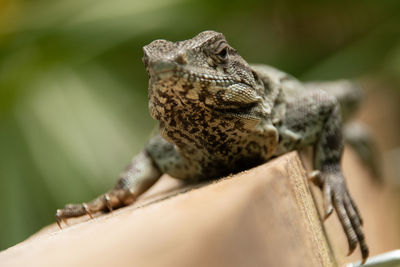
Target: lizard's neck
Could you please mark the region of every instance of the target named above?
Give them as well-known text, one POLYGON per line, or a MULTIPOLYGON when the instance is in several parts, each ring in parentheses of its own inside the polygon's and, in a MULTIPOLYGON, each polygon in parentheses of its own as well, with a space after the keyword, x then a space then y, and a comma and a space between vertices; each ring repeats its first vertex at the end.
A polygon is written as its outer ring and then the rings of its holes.
MULTIPOLYGON (((174 112, 174 116, 168 117, 164 120, 160 122, 160 132, 162 136, 179 147, 182 152, 191 154, 195 152, 199 152, 211 155, 225 155, 230 147, 238 142, 243 137, 250 133, 249 126, 240 118, 231 117, 227 118, 221 118, 221 114, 208 110, 198 109, 192 106, 190 109, 182 107, 174 112)), ((254 122, 253 128, 258 122, 254 122)))
POLYGON ((226 117, 221 117, 221 114, 215 111, 194 107, 188 108, 182 106, 171 113, 175 116, 164 116, 160 123, 160 133, 164 138, 178 147, 179 154, 184 158, 191 162, 196 162, 199 166, 204 177, 218 177, 253 167, 266 160, 271 156, 276 145, 267 143, 266 140, 277 140, 277 138, 265 138, 269 135, 273 134, 277 136, 275 128, 270 129, 265 125, 265 121, 244 120, 243 118, 234 116, 226 117))

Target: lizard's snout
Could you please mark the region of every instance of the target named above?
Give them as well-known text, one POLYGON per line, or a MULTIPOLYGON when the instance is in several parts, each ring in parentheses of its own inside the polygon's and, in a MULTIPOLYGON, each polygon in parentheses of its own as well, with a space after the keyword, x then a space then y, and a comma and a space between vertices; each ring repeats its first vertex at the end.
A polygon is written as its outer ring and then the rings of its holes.
POLYGON ((171 74, 176 71, 179 67, 180 66, 185 65, 187 62, 186 53, 178 53, 172 57, 168 60, 151 60, 147 57, 146 56, 142 59, 145 65, 149 75, 152 77, 156 76, 160 76, 162 78, 167 78, 168 75, 171 74))

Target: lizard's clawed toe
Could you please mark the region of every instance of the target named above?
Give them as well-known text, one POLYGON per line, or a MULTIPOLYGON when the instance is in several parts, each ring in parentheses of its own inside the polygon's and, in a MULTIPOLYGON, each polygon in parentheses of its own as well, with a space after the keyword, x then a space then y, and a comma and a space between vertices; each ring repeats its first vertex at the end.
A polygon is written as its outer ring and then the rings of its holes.
POLYGON ((93 217, 91 211, 86 203, 82 203, 84 204, 67 204, 63 209, 59 209, 57 210, 55 215, 57 224, 60 228, 61 230, 61 224, 62 222, 66 223, 66 219, 68 218, 81 216, 87 214, 93 219, 93 217))
POLYGON ((359 243, 363 261, 366 261, 369 251, 362 228, 362 219, 357 207, 351 197, 344 182, 341 171, 335 171, 333 172, 321 172, 322 192, 323 190, 325 213, 325 220, 333 211, 334 208, 338 215, 340 223, 341 223, 348 241, 349 250, 348 255, 353 253, 359 243))

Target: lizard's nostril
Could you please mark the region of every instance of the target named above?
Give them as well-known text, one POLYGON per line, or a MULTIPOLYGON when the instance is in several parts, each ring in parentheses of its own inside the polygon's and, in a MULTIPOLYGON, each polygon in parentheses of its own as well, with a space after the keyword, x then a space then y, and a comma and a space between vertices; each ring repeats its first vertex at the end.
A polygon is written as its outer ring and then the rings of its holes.
POLYGON ((180 53, 175 57, 175 61, 179 64, 183 65, 187 63, 186 54, 187 53, 180 53))

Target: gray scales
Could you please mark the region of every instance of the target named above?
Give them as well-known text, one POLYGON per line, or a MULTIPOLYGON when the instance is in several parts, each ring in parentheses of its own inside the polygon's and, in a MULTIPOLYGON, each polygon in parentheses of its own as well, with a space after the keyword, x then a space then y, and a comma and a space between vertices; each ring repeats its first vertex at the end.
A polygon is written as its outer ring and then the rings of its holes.
POLYGON ((342 127, 342 117, 345 122, 357 108, 360 101, 360 88, 352 82, 345 80, 303 83, 288 74, 266 65, 249 65, 227 42, 223 34, 212 31, 205 31, 188 40, 175 42, 156 40, 143 48, 144 52, 143 62, 149 77, 149 109, 152 117, 159 121, 159 134, 150 140, 141 153, 135 157, 123 173, 113 189, 90 202, 79 204, 69 204, 55 213, 58 225, 65 219, 101 211, 108 211, 133 203, 136 198, 152 186, 164 173, 189 182, 218 178, 250 168, 290 151, 310 146, 314 148, 314 170, 310 176, 323 192, 326 218, 335 208, 349 243, 349 253, 353 252, 359 243, 363 261, 367 259, 369 252, 362 229, 362 219, 356 205, 349 194, 340 164, 346 136, 367 163, 373 163, 368 137, 360 125, 342 127))

